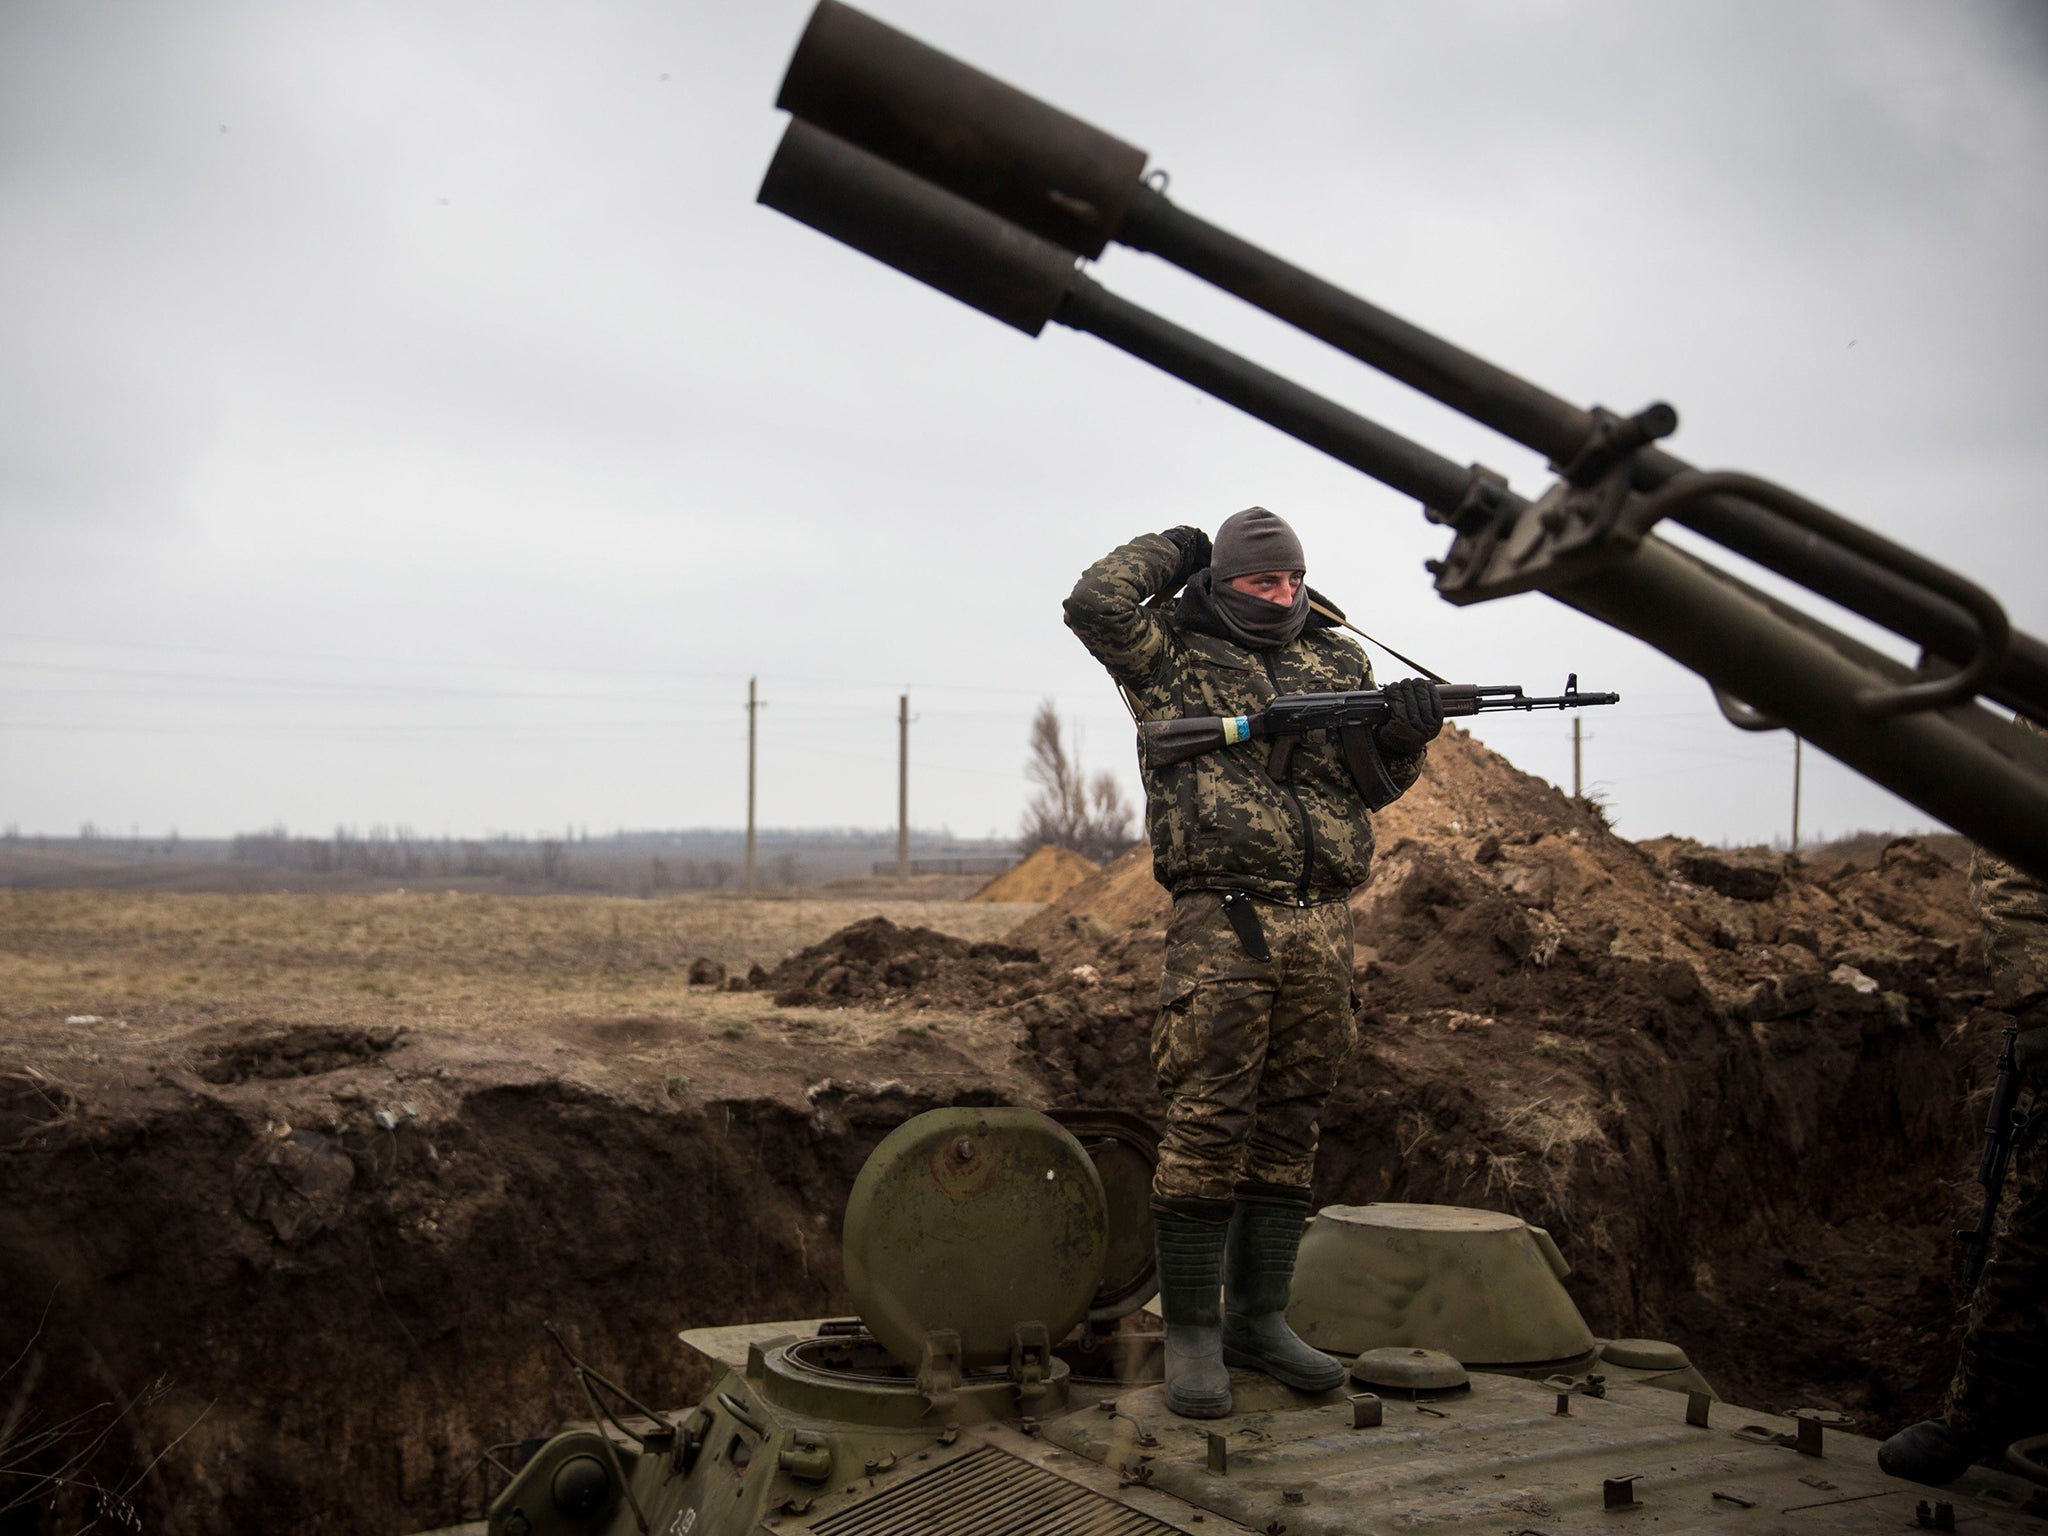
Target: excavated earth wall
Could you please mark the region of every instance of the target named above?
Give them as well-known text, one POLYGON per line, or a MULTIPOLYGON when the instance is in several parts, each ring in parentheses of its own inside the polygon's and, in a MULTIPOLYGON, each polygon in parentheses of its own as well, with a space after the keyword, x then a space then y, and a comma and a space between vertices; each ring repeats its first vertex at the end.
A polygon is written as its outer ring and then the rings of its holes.
POLYGON ((0 1395, 32 1410, 14 1437, 83 1417, 27 1469, 49 1472, 106 1437, 68 1479, 0 1517, 5 1531, 121 1528, 125 1500, 144 1530, 399 1531, 477 1514, 479 1453, 588 1413, 544 1327, 552 1320, 578 1354, 649 1403, 674 1406, 704 1389, 673 1340, 679 1327, 843 1310, 837 1215, 864 1156, 897 1123, 940 1102, 1015 1102, 1021 1085, 998 1074, 816 1083, 813 1090, 696 1100, 572 1054, 529 1065, 425 1036, 298 1028, 222 1042, 199 1062, 58 1100, 15 1079, 0 1125, 0 1282, 10 1374, 0 1395))
MULTIPOLYGON (((0 1074, 0 1440, 28 1470, 62 1475, 0 1516, 8 1532, 75 1529, 394 1531, 475 1516, 478 1454, 588 1413, 543 1325, 647 1403, 671 1407, 704 1388, 673 1341, 679 1327, 843 1311, 838 1215, 861 1160, 893 1125, 940 1102, 1153 1107, 1147 1051, 1165 906, 1141 851, 1099 872, 999 944, 867 921, 789 958, 756 984, 745 1029, 608 1017, 544 1035, 229 1021, 192 1026, 169 1048, 107 1039, 93 1072, 0 1074), (860 1028, 822 1044, 813 1025, 843 1007, 860 1028)), ((1577 1269, 1570 1286, 1597 1331, 1678 1339, 1727 1396, 1761 1408, 1838 1407, 1880 1432, 1933 1408, 1957 1323, 1945 1239, 1967 1200, 1993 1032, 1984 1013, 1959 861, 1907 840, 1866 870, 1613 837, 1597 815, 1449 731, 1417 789, 1384 816, 1375 878, 1355 897, 1361 1037, 1326 1116, 1318 1199, 1446 1201, 1507 1209, 1549 1227, 1577 1269)))

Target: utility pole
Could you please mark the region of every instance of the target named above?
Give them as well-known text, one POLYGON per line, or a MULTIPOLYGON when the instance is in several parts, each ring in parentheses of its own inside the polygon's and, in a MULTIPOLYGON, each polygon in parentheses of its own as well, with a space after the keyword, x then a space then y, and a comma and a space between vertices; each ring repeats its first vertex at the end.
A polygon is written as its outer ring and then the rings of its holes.
POLYGON ((1803 742, 1795 732, 1794 737, 1794 763, 1791 832, 1791 851, 1796 854, 1800 845, 1800 812, 1803 742))
POLYGON ((745 859, 745 891, 750 897, 756 892, 756 720, 759 703, 757 699, 756 679, 750 676, 747 702, 748 736, 745 859))
POLYGON ((898 799, 899 820, 897 844, 897 879, 907 880, 909 872, 908 844, 908 728, 910 721, 908 709, 908 694, 899 695, 899 792, 898 799))
POLYGON ((1582 721, 1574 716, 1572 727, 1573 799, 1582 799, 1582 721))

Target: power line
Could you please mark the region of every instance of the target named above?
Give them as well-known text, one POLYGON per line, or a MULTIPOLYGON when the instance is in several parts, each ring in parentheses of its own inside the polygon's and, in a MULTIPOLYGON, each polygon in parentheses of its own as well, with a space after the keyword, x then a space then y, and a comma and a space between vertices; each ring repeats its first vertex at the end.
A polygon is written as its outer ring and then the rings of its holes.
MULTIPOLYGON (((456 670, 554 674, 569 676, 651 678, 703 683, 736 681, 740 674, 660 668, 581 667, 552 662, 471 661, 445 658, 282 651, 142 641, 82 640, 73 638, 0 632, 0 642, 90 650, 138 650, 148 652, 236 657, 272 662, 283 660, 413 668, 441 667, 456 670)), ((1046 689, 997 686, 987 684, 913 680, 908 686, 924 691, 1035 698, 1046 697, 1046 689)), ((857 678, 804 671, 807 681, 829 684, 838 689, 853 688, 892 692, 903 685, 878 675, 857 678)), ((91 670, 80 664, 48 663, 0 663, 0 668, 11 666, 47 670, 91 670)), ((114 668, 106 670, 141 676, 198 676, 203 674, 114 668)))

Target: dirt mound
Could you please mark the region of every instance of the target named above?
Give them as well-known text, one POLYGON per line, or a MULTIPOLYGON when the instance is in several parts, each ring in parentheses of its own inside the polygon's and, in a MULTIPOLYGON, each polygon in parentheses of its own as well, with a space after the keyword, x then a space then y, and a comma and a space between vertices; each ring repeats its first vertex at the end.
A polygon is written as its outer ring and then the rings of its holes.
POLYGON ((1046 903, 1056 900, 1099 869, 1098 865, 1076 851, 1045 843, 1017 865, 998 876, 966 899, 976 902, 1046 903))
POLYGON ((969 942, 923 927, 900 927, 882 916, 856 923, 780 963, 761 984, 780 1006, 839 1006, 943 1008, 977 1008, 1014 1000, 1020 985, 1034 984, 1040 973, 1040 956, 1034 948, 991 941, 969 942))
MULTIPOLYGON (((1379 851, 1371 879, 1352 896, 1361 973, 1383 958, 1409 967, 1425 959, 1456 977, 1443 987, 1452 996, 1470 996, 1483 980, 1544 968, 1560 949, 1684 961, 1711 988, 1730 997, 1775 977, 1812 971, 1826 954, 1832 968, 1861 957, 1902 979, 1887 957, 1952 965, 1976 944, 1964 897, 1965 863, 1942 845, 1898 838, 1867 869, 1836 859, 1812 865, 1764 850, 1720 850, 1669 837, 1637 845, 1613 835, 1595 807, 1519 770, 1454 725, 1432 747, 1423 776, 1407 795, 1375 817, 1379 851), (1474 950, 1467 929, 1423 958, 1411 908, 1470 904, 1481 898, 1501 931, 1474 950), (1494 949, 1513 964, 1504 973, 1494 949)), ((1094 962, 1164 924, 1170 900, 1152 878, 1149 850, 1140 845, 1013 930, 1012 940, 1039 948, 1054 962, 1094 962)))

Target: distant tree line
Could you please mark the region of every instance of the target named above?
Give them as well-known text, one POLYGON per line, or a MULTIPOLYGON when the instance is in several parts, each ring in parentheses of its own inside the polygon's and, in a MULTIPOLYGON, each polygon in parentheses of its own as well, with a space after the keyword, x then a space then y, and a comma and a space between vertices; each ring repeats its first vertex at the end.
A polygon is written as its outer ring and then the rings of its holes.
MULTIPOLYGON (((381 880, 477 880, 554 890, 655 892, 736 889, 744 883, 744 863, 728 857, 680 857, 672 853, 650 853, 623 840, 571 843, 561 839, 423 837, 406 828, 374 827, 363 833, 340 827, 329 837, 295 836, 282 826, 263 831, 238 834, 231 839, 228 857, 240 862, 315 875, 352 875, 381 880)), ((757 880, 764 885, 797 885, 802 869, 796 852, 784 849, 757 860, 757 880)))
POLYGON ((346 872, 381 878, 456 877, 463 876, 528 879, 550 884, 559 881, 566 871, 565 843, 551 838, 534 842, 521 839, 468 840, 423 838, 406 829, 373 828, 364 835, 340 828, 330 837, 294 836, 281 826, 270 830, 234 835, 229 856, 238 861, 319 874, 346 872))

